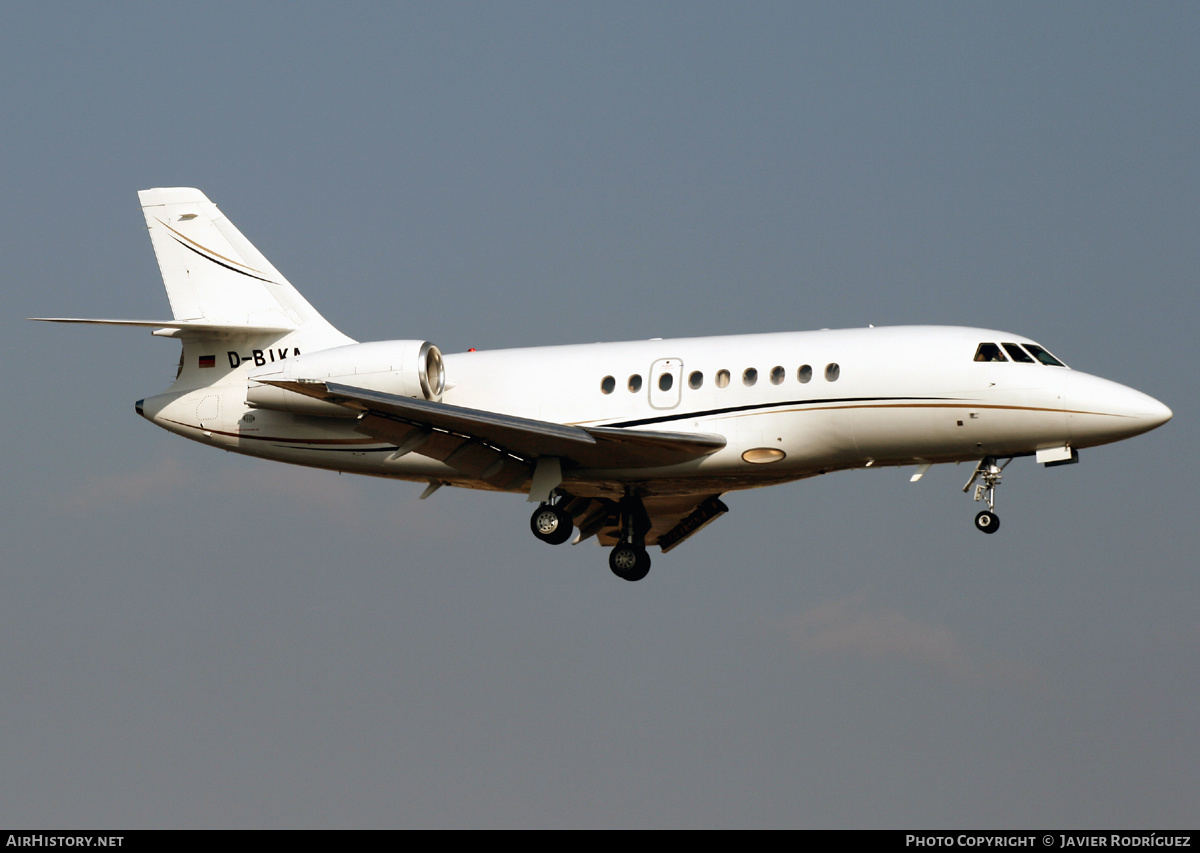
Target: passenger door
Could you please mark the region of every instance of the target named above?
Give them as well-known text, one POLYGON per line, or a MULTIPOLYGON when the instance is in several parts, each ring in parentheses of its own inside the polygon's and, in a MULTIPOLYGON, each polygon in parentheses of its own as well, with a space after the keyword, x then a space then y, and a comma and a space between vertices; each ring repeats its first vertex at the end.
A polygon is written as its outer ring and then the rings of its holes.
POLYGON ((681 395, 683 364, 681 360, 676 358, 668 358, 655 361, 651 366, 649 373, 649 400, 651 407, 659 409, 666 409, 673 408, 679 404, 681 395))

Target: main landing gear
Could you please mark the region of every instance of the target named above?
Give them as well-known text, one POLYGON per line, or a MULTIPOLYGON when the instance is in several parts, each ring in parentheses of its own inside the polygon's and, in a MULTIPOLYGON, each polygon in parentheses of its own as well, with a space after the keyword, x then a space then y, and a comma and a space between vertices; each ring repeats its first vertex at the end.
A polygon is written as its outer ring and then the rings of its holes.
POLYGON ((534 512, 530 520, 531 531, 539 539, 550 544, 562 544, 570 538, 573 530, 573 519, 564 509, 561 501, 556 505, 542 504, 534 512))
POLYGON ((977 529, 988 534, 996 532, 1000 525, 1000 520, 994 509, 996 488, 1002 478, 1002 472, 1012 460, 1011 456, 1001 464, 997 464, 997 458, 988 455, 980 461, 963 491, 967 492, 977 479, 981 481, 975 487, 974 500, 978 502, 986 497, 988 508, 978 513, 974 522, 977 529))
POLYGON ((620 530, 619 541, 613 548, 609 556, 610 569, 618 577, 627 581, 638 581, 644 578, 649 572, 651 561, 645 547, 645 534, 651 529, 651 523, 641 498, 637 496, 629 488, 619 504, 620 522, 620 530))
MULTIPOLYGON (((651 528, 651 522, 640 497, 628 492, 617 504, 619 515, 620 539, 609 554, 609 566, 614 574, 627 581, 637 581, 643 579, 650 569, 651 561, 645 547, 645 535, 651 528)), ((549 544, 561 544, 570 539, 575 521, 565 507, 573 499, 567 494, 552 495, 553 503, 543 503, 533 513, 530 520, 530 529, 538 539, 549 544)))
POLYGON ((618 577, 624 580, 633 582, 643 579, 649 572, 651 561, 646 549, 623 543, 619 543, 610 550, 609 561, 610 569, 618 577))

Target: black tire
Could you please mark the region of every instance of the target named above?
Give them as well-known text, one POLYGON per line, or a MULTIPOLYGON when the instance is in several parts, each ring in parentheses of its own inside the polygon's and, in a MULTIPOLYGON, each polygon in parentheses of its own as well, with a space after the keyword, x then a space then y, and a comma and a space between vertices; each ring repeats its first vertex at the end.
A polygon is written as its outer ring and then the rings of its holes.
POLYGON ((549 505, 541 505, 532 515, 530 521, 531 532, 540 540, 555 545, 564 543, 571 537, 573 530, 573 519, 560 507, 549 505))
POLYGON ((977 529, 985 533, 990 534, 994 533, 999 529, 1000 521, 997 515, 993 512, 985 510, 977 514, 975 518, 975 525, 977 529))
POLYGON ((651 561, 647 552, 643 549, 624 544, 617 544, 611 551, 609 557, 610 568, 615 575, 624 580, 632 582, 638 581, 644 578, 650 569, 651 561))

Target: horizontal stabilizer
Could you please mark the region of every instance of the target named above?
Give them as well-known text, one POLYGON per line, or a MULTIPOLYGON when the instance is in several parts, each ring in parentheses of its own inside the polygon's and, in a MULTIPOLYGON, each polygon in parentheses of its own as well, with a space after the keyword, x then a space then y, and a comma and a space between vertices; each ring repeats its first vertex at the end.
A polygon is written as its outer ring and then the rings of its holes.
POLYGON ((161 320, 157 321, 143 320, 68 318, 27 318, 36 321, 81 324, 86 324, 173 329, 183 332, 212 333, 267 334, 285 334, 294 330, 296 326, 282 326, 252 325, 244 323, 225 323, 190 320, 161 320))

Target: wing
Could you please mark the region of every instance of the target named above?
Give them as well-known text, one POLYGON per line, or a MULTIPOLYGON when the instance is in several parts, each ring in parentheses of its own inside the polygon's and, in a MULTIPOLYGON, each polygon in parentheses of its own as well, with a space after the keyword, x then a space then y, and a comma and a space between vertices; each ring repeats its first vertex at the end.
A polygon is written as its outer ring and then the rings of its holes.
MULTIPOLYGON (((412 452, 440 460, 461 473, 501 490, 516 490, 535 477, 536 459, 556 456, 564 468, 622 469, 661 467, 701 458, 725 447, 725 439, 720 435, 664 432, 559 424, 384 393, 330 382, 265 380, 264 383, 364 413, 355 428, 365 434, 397 445, 393 458, 412 452)), ((717 494, 644 497, 645 544, 669 551, 728 510, 717 494)), ((619 531, 619 507, 616 501, 604 498, 572 497, 565 506, 580 531, 576 543, 595 536, 602 545, 617 544, 619 531)))
MULTIPOLYGON (((725 437, 709 434, 663 432, 599 427, 586 427, 535 420, 396 395, 329 382, 264 380, 264 383, 365 413, 356 429, 365 434, 396 443, 400 453, 420 450, 420 454, 434 457, 471 476, 482 476, 488 468, 511 459, 527 465, 540 457, 558 457, 564 464, 587 468, 614 469, 664 467, 708 456, 726 446, 725 437)), ((481 478, 494 481, 499 472, 481 478)))

